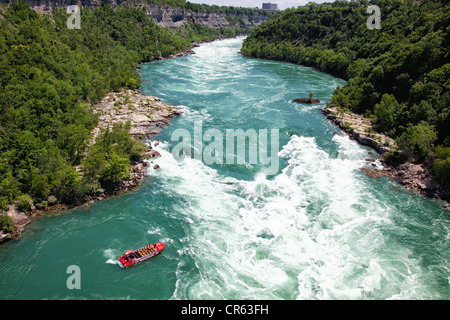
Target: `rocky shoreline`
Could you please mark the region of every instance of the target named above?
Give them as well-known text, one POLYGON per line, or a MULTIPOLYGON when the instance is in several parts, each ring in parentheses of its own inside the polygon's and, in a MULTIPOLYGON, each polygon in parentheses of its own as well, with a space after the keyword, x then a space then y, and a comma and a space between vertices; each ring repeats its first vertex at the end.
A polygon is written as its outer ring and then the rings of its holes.
MULTIPOLYGON (((129 121, 131 125, 130 134, 136 139, 140 141, 146 140, 161 132, 162 128, 170 122, 170 119, 182 113, 181 109, 162 102, 160 98, 151 96, 145 96, 138 90, 123 89, 119 92, 113 92, 109 93, 97 104, 93 107, 93 111, 99 115, 99 121, 97 127, 93 130, 90 144, 94 144, 97 137, 101 130, 111 126, 115 123, 124 123, 129 121)), ((51 205, 44 209, 39 210, 32 205, 30 212, 26 213, 19 211, 17 204, 11 204, 4 215, 10 217, 15 227, 15 231, 10 233, 0 231, 0 244, 19 237, 21 233, 25 230, 25 226, 30 223, 33 218, 77 207, 90 205, 95 201, 99 201, 131 191, 140 185, 142 181, 147 175, 148 167, 152 165, 154 169, 159 169, 159 165, 154 165, 152 159, 161 156, 158 151, 154 150, 152 146, 157 146, 159 142, 155 140, 151 140, 141 158, 133 163, 130 169, 130 177, 118 184, 114 190, 96 195, 87 195, 77 199, 72 204, 56 203, 51 205)))
MULTIPOLYGON (((383 159, 386 152, 394 150, 396 146, 394 139, 375 131, 374 126, 370 119, 366 118, 361 115, 354 114, 348 111, 341 111, 334 107, 329 106, 320 109, 330 122, 338 127, 352 139, 363 145, 368 146, 375 150, 380 156, 380 161, 384 169, 370 168, 360 168, 367 176, 376 178, 385 176, 394 180, 407 189, 412 190, 427 197, 445 201, 444 208, 450 211, 450 206, 448 203, 450 200, 450 189, 442 186, 437 183, 432 176, 430 170, 423 164, 418 164, 407 162, 400 164, 392 164, 388 163, 383 159)), ((375 163, 375 159, 367 158, 367 162, 375 163)))
MULTIPOLYGON (((152 137, 160 133, 165 125, 169 124, 171 119, 183 113, 182 109, 162 102, 158 97, 144 95, 138 90, 123 89, 119 92, 113 92, 109 93, 98 103, 94 107, 93 111, 99 115, 99 121, 97 126, 93 131, 91 144, 94 144, 96 138, 101 131, 115 124, 121 124, 130 123, 130 128, 129 132, 132 137, 139 141, 149 140, 152 137)), ((158 151, 154 150, 152 146, 157 146, 159 142, 155 140, 151 140, 146 146, 146 151, 142 154, 140 159, 131 165, 129 178, 118 184, 115 189, 107 193, 100 194, 99 196, 87 196, 75 202, 75 207, 85 204, 89 204, 96 200, 100 201, 108 197, 119 195, 132 190, 140 185, 141 182, 147 174, 148 167, 152 165, 155 169, 159 169, 159 165, 154 165, 152 159, 161 156, 158 151)))

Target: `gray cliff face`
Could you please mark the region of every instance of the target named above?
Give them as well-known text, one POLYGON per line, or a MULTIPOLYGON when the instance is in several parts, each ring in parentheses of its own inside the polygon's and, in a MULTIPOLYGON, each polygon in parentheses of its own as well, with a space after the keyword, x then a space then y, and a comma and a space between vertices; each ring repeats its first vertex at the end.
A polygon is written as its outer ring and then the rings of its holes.
MULTIPOLYGON (((187 10, 175 8, 157 6, 155 5, 145 5, 147 9, 147 14, 152 17, 160 26, 167 27, 176 27, 187 21, 195 20, 198 23, 202 25, 214 28, 229 27, 233 27, 226 19, 227 14, 221 13, 217 13, 195 12, 187 10)), ((244 23, 244 27, 253 27, 258 25, 267 19, 267 16, 261 15, 252 15, 250 19, 248 15, 237 14, 232 16, 241 18, 244 23)))
MULTIPOLYGON (((216 28, 229 28, 239 26, 237 25, 232 25, 226 20, 227 14, 221 13, 216 13, 196 12, 183 9, 144 3, 144 2, 121 0, 26 0, 33 9, 42 14, 49 13, 56 8, 61 7, 67 7, 71 5, 78 5, 78 6, 92 9, 104 3, 110 5, 114 8, 118 6, 123 6, 127 5, 139 8, 145 7, 148 16, 152 17, 155 22, 159 25, 167 28, 180 26, 185 22, 194 20, 201 25, 216 28)), ((247 28, 255 27, 269 18, 265 15, 250 15, 237 14, 230 16, 241 18, 244 23, 242 27, 247 28)), ((9 3, 13 0, 0 0, 0 3, 9 3)))

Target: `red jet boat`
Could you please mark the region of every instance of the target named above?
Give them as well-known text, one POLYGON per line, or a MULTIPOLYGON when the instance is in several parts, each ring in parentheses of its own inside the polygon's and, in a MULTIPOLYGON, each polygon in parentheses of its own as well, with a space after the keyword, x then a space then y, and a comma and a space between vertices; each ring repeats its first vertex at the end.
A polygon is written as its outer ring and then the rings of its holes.
POLYGON ((159 254, 166 246, 161 242, 160 243, 156 243, 140 248, 136 250, 127 250, 124 255, 119 258, 119 266, 122 268, 126 268, 132 266, 149 259, 159 254))

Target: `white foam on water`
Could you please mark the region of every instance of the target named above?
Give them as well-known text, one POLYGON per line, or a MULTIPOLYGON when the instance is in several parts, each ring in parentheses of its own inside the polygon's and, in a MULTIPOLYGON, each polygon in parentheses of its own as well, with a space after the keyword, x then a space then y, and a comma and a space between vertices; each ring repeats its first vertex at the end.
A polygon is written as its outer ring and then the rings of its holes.
POLYGON ((147 229, 147 233, 151 235, 155 234, 159 234, 160 236, 161 232, 160 234, 161 230, 159 228, 155 227, 156 228, 152 228, 148 230, 147 229))
POLYGON ((118 259, 119 255, 116 249, 105 249, 103 253, 103 255, 106 259, 107 258, 106 264, 114 264, 114 265, 119 263, 118 259))
POLYGON ((169 214, 174 218, 182 220, 187 234, 183 249, 177 251, 181 260, 187 254, 194 260, 195 270, 185 270, 185 264, 179 264, 174 299, 392 299, 419 297, 423 286, 419 261, 410 258, 411 252, 394 243, 388 243, 382 229, 391 227, 390 209, 372 195, 359 169, 364 166, 367 151, 345 136, 337 135, 332 138, 339 151, 336 159, 319 148, 314 138, 294 136, 278 155, 287 159, 288 165, 273 179, 269 179, 262 173, 256 174, 253 182, 222 176, 200 161, 187 157, 181 160, 174 160, 165 142, 154 148, 163 156, 153 161, 162 167, 150 173, 161 180, 166 192, 173 192, 185 199, 185 203, 169 214))

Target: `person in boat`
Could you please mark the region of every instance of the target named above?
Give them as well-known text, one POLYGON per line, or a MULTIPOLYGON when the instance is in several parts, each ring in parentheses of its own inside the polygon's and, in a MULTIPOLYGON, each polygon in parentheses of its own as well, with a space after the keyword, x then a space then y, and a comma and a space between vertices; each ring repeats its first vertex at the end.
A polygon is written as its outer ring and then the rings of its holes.
POLYGON ((125 260, 131 263, 133 258, 132 252, 130 252, 126 255, 125 260))

